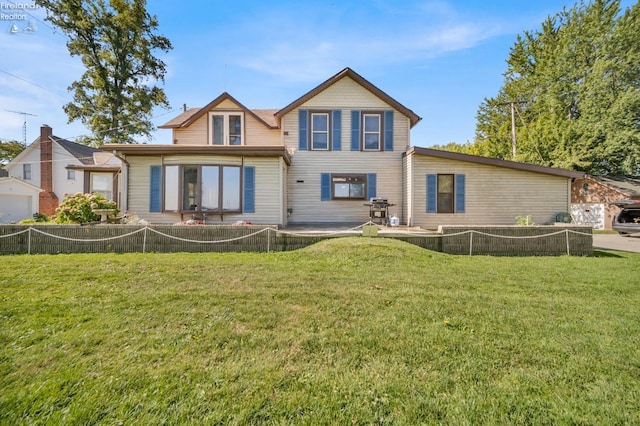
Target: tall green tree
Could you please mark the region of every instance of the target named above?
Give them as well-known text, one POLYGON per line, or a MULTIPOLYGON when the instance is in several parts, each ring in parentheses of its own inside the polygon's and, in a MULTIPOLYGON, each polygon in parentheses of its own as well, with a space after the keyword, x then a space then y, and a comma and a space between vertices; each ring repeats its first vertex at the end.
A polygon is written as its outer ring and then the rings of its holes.
POLYGON ((173 47, 168 39, 156 34, 158 26, 157 18, 146 12, 146 0, 36 0, 37 4, 47 9, 47 20, 63 31, 68 37, 67 47, 71 55, 80 57, 86 69, 80 79, 72 83, 69 89, 73 94, 73 101, 63 106, 70 122, 79 120, 91 129, 96 146, 105 143, 133 143, 138 136, 150 138, 154 127, 150 120, 152 109, 157 106, 169 107, 165 92, 155 83, 164 82, 166 64, 154 55, 156 51, 168 52, 173 47))
POLYGON ((477 148, 481 155, 511 159, 511 114, 510 102, 519 101, 516 109, 517 161, 581 170, 594 174, 639 174, 640 164, 640 3, 635 4, 622 13, 619 0, 596 0, 591 3, 582 2, 545 20, 539 30, 525 32, 517 37, 508 57, 504 83, 496 97, 487 99, 480 105, 477 116, 476 139, 477 148))
POLYGON ((5 165, 12 160, 25 149, 25 146, 21 143, 17 141, 5 141, 7 142, 0 141, 0 167, 5 165))

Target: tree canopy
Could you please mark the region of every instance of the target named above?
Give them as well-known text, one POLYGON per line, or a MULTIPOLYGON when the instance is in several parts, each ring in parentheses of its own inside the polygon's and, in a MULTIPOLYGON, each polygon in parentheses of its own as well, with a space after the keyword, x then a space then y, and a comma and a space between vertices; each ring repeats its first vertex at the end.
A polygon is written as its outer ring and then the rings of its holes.
POLYGON ((173 47, 168 39, 156 34, 158 23, 157 18, 146 13, 146 0, 36 0, 37 4, 47 9, 47 20, 63 31, 68 37, 67 47, 71 55, 80 57, 86 69, 80 79, 72 83, 69 89, 73 94, 73 101, 63 106, 70 122, 79 120, 92 130, 94 143, 99 146, 106 142, 119 143, 134 143, 136 136, 150 137, 154 127, 150 120, 152 109, 156 106, 169 107, 165 92, 155 84, 164 81, 166 67, 163 61, 154 56, 154 51, 168 52, 173 47))
POLYGON ((25 146, 21 143, 17 141, 0 141, 0 167, 5 165, 12 160, 25 149, 25 146))
POLYGON ((477 113, 476 139, 472 147, 475 154, 512 160, 512 118, 515 118, 517 161, 584 171, 593 174, 618 174, 637 175, 640 168, 640 59, 640 2, 622 12, 619 0, 596 0, 588 4, 581 2, 546 19, 538 30, 525 32, 517 37, 508 57, 504 83, 496 97, 484 99, 477 113))

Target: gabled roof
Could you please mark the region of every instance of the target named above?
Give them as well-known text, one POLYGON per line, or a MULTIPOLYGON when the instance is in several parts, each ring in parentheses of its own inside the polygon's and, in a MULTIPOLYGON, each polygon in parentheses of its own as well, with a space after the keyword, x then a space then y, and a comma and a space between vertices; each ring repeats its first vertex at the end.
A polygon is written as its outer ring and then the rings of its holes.
POLYGON ((640 177, 624 176, 595 176, 589 175, 588 177, 617 191, 629 197, 636 197, 640 196, 640 177))
POLYGON ((569 178, 583 178, 585 173, 581 172, 557 168, 536 165, 492 158, 434 149, 418 147, 411 147, 406 151, 405 155, 420 155, 467 162, 492 166, 509 168, 519 170, 539 173, 564 177, 569 178))
MULTIPOLYGON (((93 165, 94 161, 93 154, 100 151, 99 149, 76 143, 53 135, 50 139, 55 142, 77 159, 83 164, 88 165, 93 165)), ((14 164, 22 162, 22 159, 32 151, 40 146, 40 135, 36 139, 21 152, 10 162, 4 168, 11 168, 14 164)))
POLYGON ((239 102, 228 93, 224 92, 210 103, 201 108, 191 108, 157 128, 180 128, 187 127, 214 108, 225 100, 229 100, 234 103, 246 113, 250 115, 270 129, 276 129, 279 128, 272 112, 269 118, 269 111, 275 112, 275 110, 250 110, 239 102))
POLYGON ((404 106, 364 78, 348 67, 335 75, 294 101, 276 113, 275 116, 279 119, 284 115, 306 102, 332 85, 344 78, 348 77, 373 94, 406 116, 410 119, 411 127, 415 126, 421 119, 421 118, 408 108, 404 106))
POLYGON ((43 192, 44 190, 30 183, 24 181, 24 180, 16 178, 17 177, 0 177, 0 186, 4 186, 10 183, 12 183, 17 184, 35 192, 43 192))
POLYGON ((94 153, 101 152, 99 149, 69 141, 52 135, 51 139, 56 142, 84 165, 94 165, 94 153))

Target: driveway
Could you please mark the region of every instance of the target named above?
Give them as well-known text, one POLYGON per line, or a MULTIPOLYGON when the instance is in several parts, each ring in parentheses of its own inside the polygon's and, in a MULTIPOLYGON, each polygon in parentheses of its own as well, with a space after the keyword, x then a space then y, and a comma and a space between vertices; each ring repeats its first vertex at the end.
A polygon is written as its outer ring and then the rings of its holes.
POLYGON ((593 245, 594 249, 601 249, 621 251, 640 253, 640 237, 625 237, 615 234, 593 234, 593 245))

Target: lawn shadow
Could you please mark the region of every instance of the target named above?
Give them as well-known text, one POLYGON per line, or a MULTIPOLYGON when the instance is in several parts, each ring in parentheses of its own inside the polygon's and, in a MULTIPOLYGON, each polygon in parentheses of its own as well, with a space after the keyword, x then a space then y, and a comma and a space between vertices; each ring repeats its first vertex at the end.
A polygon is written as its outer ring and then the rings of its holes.
POLYGON ((593 255, 594 257, 603 258, 607 257, 608 258, 621 258, 625 257, 619 254, 614 251, 608 250, 594 249, 593 251, 593 255))

